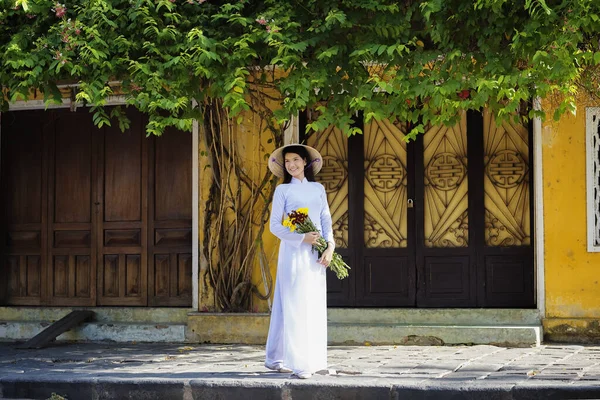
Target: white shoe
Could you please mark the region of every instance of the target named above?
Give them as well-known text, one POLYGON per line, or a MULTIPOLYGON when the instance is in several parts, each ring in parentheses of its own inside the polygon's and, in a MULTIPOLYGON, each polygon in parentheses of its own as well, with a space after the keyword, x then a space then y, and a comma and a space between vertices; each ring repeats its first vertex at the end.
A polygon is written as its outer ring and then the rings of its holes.
POLYGON ((265 363, 265 367, 271 370, 276 371, 280 373, 290 373, 293 371, 290 369, 285 367, 281 364, 280 363, 272 365, 269 365, 265 363))
POLYGON ((299 373, 295 373, 291 376, 294 376, 300 379, 309 379, 312 375, 311 373, 307 373, 301 372, 299 373))

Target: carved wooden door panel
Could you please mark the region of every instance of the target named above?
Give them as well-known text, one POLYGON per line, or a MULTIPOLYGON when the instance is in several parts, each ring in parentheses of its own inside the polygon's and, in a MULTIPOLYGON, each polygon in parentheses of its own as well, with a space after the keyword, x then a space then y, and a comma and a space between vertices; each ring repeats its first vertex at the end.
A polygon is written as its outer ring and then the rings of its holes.
POLYGON ((48 303, 53 305, 70 306, 92 306, 96 304, 96 250, 93 244, 96 239, 94 203, 97 196, 96 188, 93 184, 96 174, 96 149, 98 145, 99 131, 92 125, 88 110, 83 110, 73 113, 66 110, 49 112, 51 131, 47 133, 49 166, 48 172, 48 254, 46 275, 48 291, 48 303))
POLYGON ((357 297, 361 306, 413 306, 415 301, 414 234, 414 218, 413 209, 409 207, 409 201, 412 197, 414 171, 411 152, 413 145, 404 140, 408 125, 400 123, 394 124, 387 120, 378 121, 374 120, 364 126, 362 149, 363 163, 356 166, 364 172, 361 197, 363 201, 363 236, 358 246, 361 250, 359 265, 357 269, 361 283, 356 286, 357 297))
POLYGON ((323 132, 316 133, 307 137, 307 143, 320 151, 323 158, 323 167, 317 178, 326 188, 332 216, 337 251, 341 254, 352 268, 348 279, 340 281, 332 273, 328 277, 328 305, 336 306, 410 306, 415 304, 415 280, 416 274, 414 256, 414 217, 407 200, 412 196, 413 173, 411 149, 414 145, 405 141, 406 124, 393 124, 388 121, 374 121, 364 127, 364 135, 347 138, 337 129, 332 127, 323 132))
POLYGON ((483 125, 483 186, 483 234, 478 237, 479 256, 478 261, 480 279, 478 287, 478 305, 486 307, 535 307, 534 288, 532 212, 533 207, 531 162, 532 158, 532 130, 523 122, 505 121, 498 127, 493 116, 487 110, 481 116, 483 125))
POLYGON ((1 152, 0 157, 0 257, 0 304, 23 305, 40 305, 45 297, 45 271, 47 234, 46 230, 47 210, 46 182, 42 177, 47 168, 47 161, 44 151, 45 144, 43 130, 44 122, 39 113, 31 112, 2 114, 2 135, 0 145, 1 152))
POLYGON ((476 266, 474 248, 469 240, 469 234, 472 230, 469 217, 476 208, 473 201, 469 202, 469 190, 470 176, 467 131, 467 115, 463 114, 459 123, 453 127, 441 126, 430 127, 418 140, 416 154, 418 160, 416 198, 416 206, 417 220, 423 223, 417 225, 417 241, 418 297, 417 301, 420 306, 441 307, 471 307, 476 305, 476 266))
POLYGON ((142 114, 129 111, 128 116, 131 121, 130 129, 122 133, 117 126, 104 128, 101 142, 98 147, 99 157, 98 178, 96 182, 98 190, 98 197, 94 206, 97 217, 98 279, 98 305, 147 305, 147 206, 148 198, 147 147, 149 141, 144 136, 144 118, 142 114))
MULTIPOLYGON (((339 130, 333 126, 322 132, 309 136, 306 143, 316 148, 320 151, 323 158, 323 167, 316 179, 323 184, 327 194, 332 220, 336 250, 349 265, 355 265, 355 251, 349 245, 356 240, 357 233, 349 230, 351 216, 356 217, 355 207, 359 205, 350 199, 356 198, 356 194, 350 191, 349 159, 351 158, 349 151, 349 139, 339 130)), ((328 271, 327 281, 328 293, 328 305, 335 306, 353 304, 355 300, 355 288, 357 276, 353 271, 346 280, 338 280, 332 272, 328 271)), ((353 219, 352 226, 356 223, 353 219)))
POLYGON ((192 173, 191 133, 169 129, 160 137, 150 138, 149 169, 149 185, 148 258, 149 306, 190 306, 192 297, 192 173))
POLYGON ((424 307, 535 307, 533 279, 534 273, 531 240, 532 215, 530 154, 531 131, 525 122, 505 121, 498 127, 492 115, 487 110, 482 113, 472 112, 463 115, 459 123, 452 127, 432 127, 419 137, 416 150, 417 164, 423 168, 417 170, 416 196, 418 293, 417 304, 424 307))

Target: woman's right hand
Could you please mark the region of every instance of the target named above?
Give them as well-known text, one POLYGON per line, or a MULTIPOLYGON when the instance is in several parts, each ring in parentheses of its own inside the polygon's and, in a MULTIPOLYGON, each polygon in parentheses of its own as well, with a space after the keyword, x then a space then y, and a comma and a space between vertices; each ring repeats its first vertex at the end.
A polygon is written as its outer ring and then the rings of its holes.
POLYGON ((303 242, 306 243, 313 245, 316 245, 320 235, 318 232, 307 232, 309 233, 305 233, 304 236, 303 242))

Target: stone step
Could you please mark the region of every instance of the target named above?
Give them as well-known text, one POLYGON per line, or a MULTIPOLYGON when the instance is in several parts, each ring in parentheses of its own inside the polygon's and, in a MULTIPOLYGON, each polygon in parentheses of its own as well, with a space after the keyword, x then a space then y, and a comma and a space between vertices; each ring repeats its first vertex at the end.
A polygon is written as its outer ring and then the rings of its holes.
POLYGON ((542 325, 460 325, 376 324, 354 323, 342 323, 328 322, 328 343, 335 345, 370 345, 445 345, 468 344, 489 344, 515 347, 534 346, 540 346, 542 338, 542 325))
MULTIPOLYGON (((58 336, 56 341, 103 341, 126 342, 161 342, 165 343, 176 342, 185 342, 186 323, 178 324, 158 322, 152 323, 126 322, 112 322, 108 323, 98 322, 92 322, 82 324, 58 336)), ((27 340, 33 337, 49 326, 51 322, 33 321, 0 321, 0 340, 9 341, 18 341, 27 340)))
POLYGON ((53 322, 59 320, 74 310, 89 310, 95 312, 94 322, 111 323, 130 323, 134 322, 145 323, 168 324, 187 324, 187 314, 192 310, 189 308, 165 308, 119 307, 16 307, 0 307, 0 321, 32 321, 53 322))
POLYGON ((541 318, 538 310, 534 309, 423 309, 393 308, 328 308, 328 322, 333 323, 388 324, 421 325, 467 325, 488 326, 519 325, 533 325, 537 326, 541 324, 541 318))

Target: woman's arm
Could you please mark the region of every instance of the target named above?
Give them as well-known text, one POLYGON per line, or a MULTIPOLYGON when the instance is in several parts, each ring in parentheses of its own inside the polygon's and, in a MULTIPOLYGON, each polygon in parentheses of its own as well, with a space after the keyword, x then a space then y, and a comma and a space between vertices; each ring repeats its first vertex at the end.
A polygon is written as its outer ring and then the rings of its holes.
POLYGON ((278 186, 275 191, 270 218, 270 231, 281 240, 295 247, 299 247, 304 239, 305 235, 291 232, 289 228, 283 226, 282 221, 285 208, 285 194, 282 186, 278 186))
POLYGON ((327 195, 324 186, 320 185, 322 191, 321 196, 321 211, 320 215, 322 231, 322 235, 328 243, 328 250, 330 249, 333 251, 335 248, 335 242, 332 229, 332 219, 327 199, 327 195))

